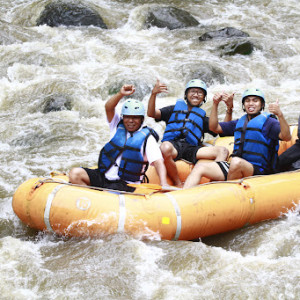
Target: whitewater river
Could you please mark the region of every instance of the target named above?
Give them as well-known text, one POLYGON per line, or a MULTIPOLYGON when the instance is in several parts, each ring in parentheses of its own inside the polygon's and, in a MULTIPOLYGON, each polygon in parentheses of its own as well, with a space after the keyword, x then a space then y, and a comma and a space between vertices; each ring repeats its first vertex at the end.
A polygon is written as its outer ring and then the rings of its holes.
MULTIPOLYGON (((96 164, 99 151, 109 137, 103 105, 112 92, 125 82, 137 84, 137 97, 146 104, 153 86, 157 78, 169 85, 169 95, 158 98, 157 105, 161 107, 175 102, 176 98, 182 97, 185 84, 193 73, 207 66, 215 68, 221 75, 208 81, 208 102, 202 107, 210 112, 213 94, 222 91, 235 92, 234 118, 241 115, 241 94, 249 86, 261 87, 265 92, 267 104, 277 99, 290 125, 298 120, 300 93, 300 0, 214 0, 210 1, 190 0, 181 1, 175 0, 128 1, 114 0, 85 0, 81 2, 97 10, 109 29, 93 27, 62 27, 36 26, 36 22, 49 0, 0 0, 0 247, 0 299, 300 299, 300 212, 291 212, 282 218, 214 237, 204 238, 201 242, 161 241, 157 235, 144 240, 121 234, 95 239, 65 239, 45 233, 38 233, 24 226, 14 213, 12 207, 12 196, 19 185, 31 177, 48 176, 51 171, 67 172, 73 166, 91 166, 96 164), (200 26, 173 30, 157 28, 144 29, 145 14, 149 7, 171 5, 189 12, 198 20, 200 26), (223 28, 229 26, 247 32, 255 48, 251 55, 223 55, 218 48, 222 41, 199 42, 199 37, 206 32, 223 28), (46 112, 46 102, 52 97, 65 100, 65 110, 46 112)), ((164 126, 147 119, 146 123, 156 129, 161 136, 164 126)), ((224 116, 225 109, 222 105, 220 119, 224 116)))

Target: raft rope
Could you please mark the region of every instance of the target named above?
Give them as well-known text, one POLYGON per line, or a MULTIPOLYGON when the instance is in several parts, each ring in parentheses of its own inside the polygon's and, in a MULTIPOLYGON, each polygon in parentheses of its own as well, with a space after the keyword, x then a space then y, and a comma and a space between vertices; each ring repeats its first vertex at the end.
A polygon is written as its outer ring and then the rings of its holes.
MULTIPOLYGON (((149 194, 143 193, 135 193, 117 190, 110 189, 106 188, 91 186, 76 184, 71 183, 66 181, 62 179, 56 179, 56 180, 50 177, 47 177, 47 178, 39 180, 37 182, 35 189, 41 186, 42 184, 47 183, 55 183, 84 188, 102 191, 106 191, 121 194, 126 194, 144 196, 148 196, 154 193, 160 192, 160 190, 156 190, 149 194)), ((248 185, 244 183, 244 180, 246 180, 250 178, 253 178, 265 176, 266 175, 257 175, 253 176, 247 177, 234 181, 216 181, 200 184, 197 186, 203 186, 213 184, 225 183, 226 184, 237 184, 242 185, 245 187, 249 187, 248 185)), ((299 172, 299 170, 295 170, 297 171, 288 171, 291 172, 299 172)))
MULTIPOLYGON (((72 186, 89 189, 97 190, 101 191, 105 191, 120 194, 126 194, 142 196, 147 196, 150 194, 139 193, 135 193, 117 190, 110 189, 92 186, 83 185, 77 184, 73 184, 62 179, 60 180, 55 180, 52 178, 44 178, 46 179, 39 180, 38 179, 35 189, 41 186, 42 184, 47 183, 55 183, 65 185, 72 186)), ((154 191, 153 193, 154 193, 158 191, 154 191)))

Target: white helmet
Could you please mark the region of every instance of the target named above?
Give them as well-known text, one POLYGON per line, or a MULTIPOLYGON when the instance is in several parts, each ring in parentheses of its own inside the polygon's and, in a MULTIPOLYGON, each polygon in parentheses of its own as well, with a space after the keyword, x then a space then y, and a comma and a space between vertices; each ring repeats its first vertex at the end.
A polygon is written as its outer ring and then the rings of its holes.
POLYGON ((129 99, 124 102, 122 107, 121 114, 122 116, 126 115, 143 116, 144 118, 145 114, 145 109, 143 103, 140 101, 132 99, 129 99))

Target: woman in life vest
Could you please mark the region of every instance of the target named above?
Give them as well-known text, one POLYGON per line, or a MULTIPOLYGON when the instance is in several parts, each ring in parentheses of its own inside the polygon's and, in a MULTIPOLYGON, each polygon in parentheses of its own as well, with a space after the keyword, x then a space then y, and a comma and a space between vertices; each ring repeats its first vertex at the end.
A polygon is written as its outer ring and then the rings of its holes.
MULTIPOLYGON (((176 160, 183 159, 194 164, 200 159, 210 159, 218 161, 226 160, 228 156, 228 150, 224 147, 217 146, 211 147, 203 147, 203 143, 204 133, 209 133, 215 136, 217 135, 209 130, 209 121, 205 111, 201 108, 202 104, 206 102, 207 90, 206 84, 202 80, 194 79, 187 83, 185 88, 184 99, 178 99, 175 105, 164 107, 160 109, 155 108, 156 104, 156 95, 163 92, 168 93, 167 86, 158 80, 153 89, 149 100, 147 113, 149 117, 155 118, 156 121, 165 121, 166 127, 162 140, 161 149, 168 174, 171 178, 176 186, 183 187, 179 177, 175 162, 176 160)), ((233 95, 224 94, 222 94, 224 102, 232 103, 233 95)), ((226 115, 226 120, 231 120, 231 110, 229 109, 226 115)))
POLYGON ((113 96, 106 102, 105 107, 106 115, 110 130, 110 141, 104 146, 100 152, 97 169, 81 168, 74 168, 70 171, 69 176, 70 182, 74 184, 86 185, 124 191, 132 192, 136 188, 129 187, 126 183, 139 183, 142 181, 149 164, 153 164, 159 176, 161 185, 167 185, 166 174, 166 170, 161 152, 157 143, 157 135, 154 130, 146 126, 142 126, 144 120, 145 110, 143 105, 139 100, 129 99, 123 103, 120 117, 115 109, 121 99, 134 93, 135 89, 133 85, 124 85, 117 94, 113 96))
POLYGON ((234 136, 234 148, 230 165, 226 161, 204 164, 197 164, 187 179, 185 183, 184 187, 188 188, 198 184, 203 176, 217 181, 222 180, 231 180, 256 175, 268 174, 274 171, 276 164, 279 139, 286 141, 291 139, 289 127, 278 104, 278 100, 273 104, 269 105, 269 113, 261 113, 265 106, 265 98, 263 92, 257 88, 249 88, 244 93, 242 97, 243 110, 247 113, 239 119, 227 122, 218 122, 218 106, 222 99, 216 94, 213 100, 213 105, 210 117, 209 125, 209 129, 224 136, 234 136), (271 114, 277 116, 278 120, 272 116, 271 114))
POLYGON ((294 145, 289 148, 279 156, 278 161, 278 170, 279 172, 286 171, 291 171, 300 169, 300 117, 299 115, 298 124, 298 138, 296 141, 294 145))

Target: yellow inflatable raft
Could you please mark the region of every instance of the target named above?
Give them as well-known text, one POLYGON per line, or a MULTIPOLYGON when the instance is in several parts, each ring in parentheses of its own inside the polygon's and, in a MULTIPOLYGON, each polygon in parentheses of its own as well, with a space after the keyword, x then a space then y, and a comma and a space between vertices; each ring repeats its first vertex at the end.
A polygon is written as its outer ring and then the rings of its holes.
MULTIPOLYGON (((53 232, 60 235, 97 237, 118 232, 125 232, 139 237, 147 235, 159 234, 162 239, 171 240, 190 240, 236 229, 265 220, 277 218, 300 203, 300 171, 282 173, 264 176, 256 176, 234 181, 204 183, 193 188, 182 190, 165 190, 156 184, 158 180, 153 168, 150 168, 148 174, 151 184, 143 184, 133 193, 126 193, 75 186, 68 183, 68 177, 64 175, 55 175, 49 178, 33 178, 20 185, 13 197, 13 208, 18 217, 31 228, 53 232)), ((188 174, 192 166, 180 160, 178 167, 183 180, 188 174)), ((291 128, 293 135, 293 141, 289 143, 281 143, 280 153, 295 142, 297 128, 291 128)), ((232 145, 232 138, 220 138, 215 143, 219 145, 225 145, 230 149, 232 145)))

